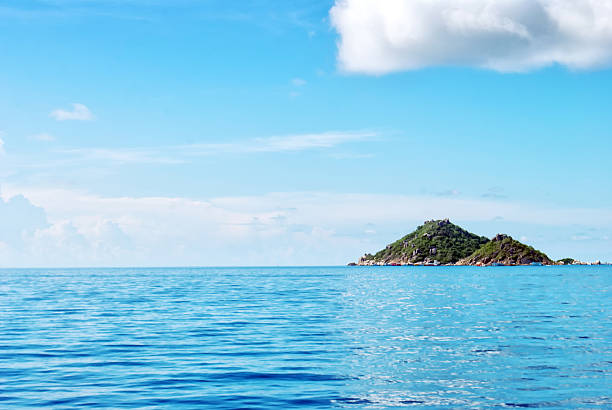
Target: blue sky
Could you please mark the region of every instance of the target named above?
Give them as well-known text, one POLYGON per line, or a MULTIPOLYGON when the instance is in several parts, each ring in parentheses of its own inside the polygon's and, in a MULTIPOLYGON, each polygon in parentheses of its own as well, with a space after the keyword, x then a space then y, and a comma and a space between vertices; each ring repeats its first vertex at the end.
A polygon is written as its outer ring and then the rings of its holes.
POLYGON ((558 10, 551 1, 516 2, 474 9, 480 1, 459 3, 397 0, 384 5, 358 0, 276 2, 267 1, 25 0, 0 2, 0 126, 1 254, 4 266, 55 265, 215 265, 342 264, 382 247, 426 219, 447 217, 480 234, 509 233, 557 257, 612 260, 612 176, 610 118, 612 87, 610 1, 570 2, 558 10))

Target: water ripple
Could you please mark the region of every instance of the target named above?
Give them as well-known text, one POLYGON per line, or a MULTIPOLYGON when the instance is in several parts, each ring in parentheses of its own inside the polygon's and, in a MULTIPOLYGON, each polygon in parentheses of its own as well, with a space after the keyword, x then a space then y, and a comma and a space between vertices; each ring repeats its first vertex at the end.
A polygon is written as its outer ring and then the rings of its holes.
POLYGON ((2 408, 46 407, 57 408, 90 407, 113 408, 244 408, 415 407, 438 408, 532 407, 561 408, 612 407, 609 381, 612 374, 612 311, 611 307, 612 271, 609 267, 528 267, 497 269, 469 268, 345 267, 339 268, 231 268, 0 270, 0 403, 2 408))

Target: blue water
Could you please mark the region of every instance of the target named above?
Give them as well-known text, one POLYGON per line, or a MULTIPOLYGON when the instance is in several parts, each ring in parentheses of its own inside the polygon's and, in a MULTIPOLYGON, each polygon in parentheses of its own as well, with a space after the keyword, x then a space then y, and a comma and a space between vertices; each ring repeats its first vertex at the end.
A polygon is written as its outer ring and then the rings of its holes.
POLYGON ((0 270, 0 408, 39 406, 68 409, 78 406, 172 408, 300 408, 416 406, 433 408, 450 407, 612 407, 612 269, 608 267, 523 267, 511 268, 435 267, 335 267, 331 268, 222 268, 22 270, 0 270))

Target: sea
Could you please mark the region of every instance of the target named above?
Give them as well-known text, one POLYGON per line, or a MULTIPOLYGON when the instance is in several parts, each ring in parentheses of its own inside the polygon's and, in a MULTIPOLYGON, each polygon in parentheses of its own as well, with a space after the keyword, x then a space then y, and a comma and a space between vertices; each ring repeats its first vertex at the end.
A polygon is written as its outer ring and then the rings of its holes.
POLYGON ((79 407, 196 409, 335 408, 612 408, 612 266, 504 267, 359 267, 8 269, 0 270, 0 409, 38 407, 58 409, 79 407))

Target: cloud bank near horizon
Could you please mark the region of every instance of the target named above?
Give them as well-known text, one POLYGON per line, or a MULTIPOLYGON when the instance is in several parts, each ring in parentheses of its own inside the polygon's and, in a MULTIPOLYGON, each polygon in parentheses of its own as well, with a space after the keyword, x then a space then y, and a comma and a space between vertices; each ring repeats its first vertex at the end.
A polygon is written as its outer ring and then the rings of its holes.
POLYGON ((612 0, 391 0, 378 2, 367 0, 337 0, 330 11, 331 24, 341 36, 338 45, 338 61, 341 69, 347 72, 379 75, 397 71, 419 69, 434 66, 467 66, 506 72, 522 72, 558 64, 574 69, 590 69, 612 65, 612 0))
POLYGON ((0 202, 0 266, 159 266, 198 265, 202 266, 343 264, 356 259, 364 252, 377 250, 413 229, 426 219, 447 217, 473 231, 490 236, 502 231, 520 238, 524 233, 531 243, 553 257, 612 258, 607 248, 612 234, 612 212, 605 209, 558 208, 483 199, 464 199, 451 197, 366 194, 340 194, 320 192, 277 193, 244 197, 224 197, 201 200, 166 197, 104 197, 71 190, 5 187, 0 202))

